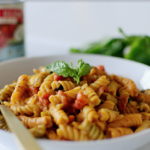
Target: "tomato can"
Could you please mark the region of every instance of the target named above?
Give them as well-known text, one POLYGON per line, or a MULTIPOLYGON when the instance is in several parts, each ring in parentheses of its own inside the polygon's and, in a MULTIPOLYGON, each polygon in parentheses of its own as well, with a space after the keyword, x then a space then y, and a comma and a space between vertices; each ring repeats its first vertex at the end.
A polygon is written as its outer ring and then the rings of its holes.
POLYGON ((1 0, 0 3, 0 61, 7 60, 13 58, 20 57, 25 55, 24 38, 24 1, 20 0, 1 0))

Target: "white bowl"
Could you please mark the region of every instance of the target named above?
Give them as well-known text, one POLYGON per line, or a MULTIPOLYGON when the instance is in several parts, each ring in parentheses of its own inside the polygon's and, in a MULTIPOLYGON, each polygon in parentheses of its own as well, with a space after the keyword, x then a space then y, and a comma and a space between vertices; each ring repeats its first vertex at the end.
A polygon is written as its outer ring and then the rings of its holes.
MULTIPOLYGON (((133 80, 136 84, 139 89, 141 89, 140 83, 139 82, 143 75, 145 71, 149 69, 149 66, 132 61, 114 57, 105 56, 97 55, 73 54, 71 55, 67 55, 49 56, 45 57, 23 58, 19 58, 3 62, 0 63, 0 86, 2 89, 4 85, 12 83, 12 81, 17 80, 18 77, 22 74, 26 74, 28 75, 33 74, 33 68, 37 68, 40 66, 45 66, 54 62, 58 60, 63 60, 70 64, 71 60, 75 66, 77 64, 78 59, 83 59, 83 61, 95 66, 100 65, 104 65, 105 69, 108 74, 114 74, 129 78, 133 80)), ((42 139, 37 139, 38 142, 43 149, 44 150, 84 150, 111 150, 133 150, 142 146, 150 141, 150 129, 148 129, 141 132, 130 135, 112 139, 109 139, 97 141, 74 142, 72 141, 54 141, 42 139)), ((13 139, 13 134, 0 130, 0 145, 2 145, 8 149, 15 150, 17 149, 13 139)))

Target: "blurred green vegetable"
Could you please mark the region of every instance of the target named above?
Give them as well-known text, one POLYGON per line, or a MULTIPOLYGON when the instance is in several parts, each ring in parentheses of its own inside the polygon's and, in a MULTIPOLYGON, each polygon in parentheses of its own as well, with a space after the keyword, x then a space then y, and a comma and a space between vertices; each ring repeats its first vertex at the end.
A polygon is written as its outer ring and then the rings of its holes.
POLYGON ((139 38, 134 41, 130 46, 130 50, 129 53, 127 53, 124 57, 128 59, 143 63, 149 65, 150 65, 150 37, 146 36, 139 38))
POLYGON ((126 44, 126 43, 125 39, 119 38, 115 38, 117 39, 112 39, 107 42, 108 43, 102 44, 100 42, 96 42, 88 45, 86 47, 79 49, 73 48, 72 47, 70 51, 74 53, 90 53, 99 54, 108 55, 120 57, 123 57, 123 49, 125 48, 126 44))
POLYGON ((123 50, 126 46, 126 43, 124 39, 119 38, 117 39, 112 39, 105 44, 104 47, 101 48, 101 54, 108 55, 112 56, 123 57, 123 50))
POLYGON ((89 44, 81 48, 75 49, 77 48, 72 48, 71 47, 70 52, 75 53, 86 53, 97 54, 113 56, 124 58, 140 62, 145 64, 150 65, 150 37, 148 36, 139 36, 134 35, 130 36, 125 35, 125 33, 119 28, 120 33, 123 35, 123 38, 113 38, 104 42, 104 39, 101 40, 101 41, 89 44))

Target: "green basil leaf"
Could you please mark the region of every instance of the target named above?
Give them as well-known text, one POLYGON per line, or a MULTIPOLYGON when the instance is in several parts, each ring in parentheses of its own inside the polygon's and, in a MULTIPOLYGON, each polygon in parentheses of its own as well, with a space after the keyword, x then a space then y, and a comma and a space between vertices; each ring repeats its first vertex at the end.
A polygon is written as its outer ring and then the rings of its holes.
POLYGON ((86 75, 87 74, 91 72, 89 71, 93 68, 87 63, 83 62, 83 61, 81 58, 78 62, 78 64, 76 68, 77 72, 78 72, 78 76, 86 75))
POLYGON ((56 71, 54 70, 59 70, 61 68, 67 68, 70 66, 64 61, 57 61, 51 64, 46 66, 46 69, 48 69, 54 72, 56 71))
POLYGON ((47 66, 46 65, 46 69, 48 69, 52 71, 53 72, 58 73, 56 74, 60 75, 64 77, 71 76, 72 77, 76 74, 77 74, 74 70, 70 68, 68 64, 64 61, 57 61, 53 63, 47 66))
POLYGON ((76 81, 78 85, 80 82, 80 76, 77 75, 73 77, 76 81))
POLYGON ((78 62, 78 64, 76 68, 74 70, 73 68, 73 64, 71 61, 71 69, 69 66, 65 61, 57 61, 47 66, 46 65, 46 69, 48 69, 53 72, 55 72, 55 73, 64 77, 69 77, 67 76, 73 77, 76 81, 78 85, 80 82, 80 78, 81 76, 89 73, 92 68, 88 63, 84 63, 82 59, 81 58, 78 62))
POLYGON ((71 67, 73 70, 73 64, 71 60, 71 67))

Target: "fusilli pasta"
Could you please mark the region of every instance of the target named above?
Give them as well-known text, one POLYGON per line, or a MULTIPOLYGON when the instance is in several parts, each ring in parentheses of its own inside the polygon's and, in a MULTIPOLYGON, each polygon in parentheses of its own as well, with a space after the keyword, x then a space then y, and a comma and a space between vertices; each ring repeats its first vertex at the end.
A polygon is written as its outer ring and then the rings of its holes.
MULTIPOLYGON (((94 65, 88 74, 81 75, 77 83, 76 80, 73 76, 64 77, 43 67, 33 70, 34 74, 32 75, 21 75, 16 82, 4 86, 4 88, 0 90, 0 102, 9 107, 12 112, 16 115, 28 130, 32 133, 34 137, 41 138, 47 138, 51 140, 71 140, 75 141, 94 140, 100 140, 108 138, 113 138, 131 134, 137 132, 150 128, 150 91, 149 89, 143 92, 138 90, 134 82, 130 79, 115 75, 108 75, 103 66, 96 67, 94 65)), ((10 131, 2 115, 0 115, 0 129, 6 130, 10 131)))

